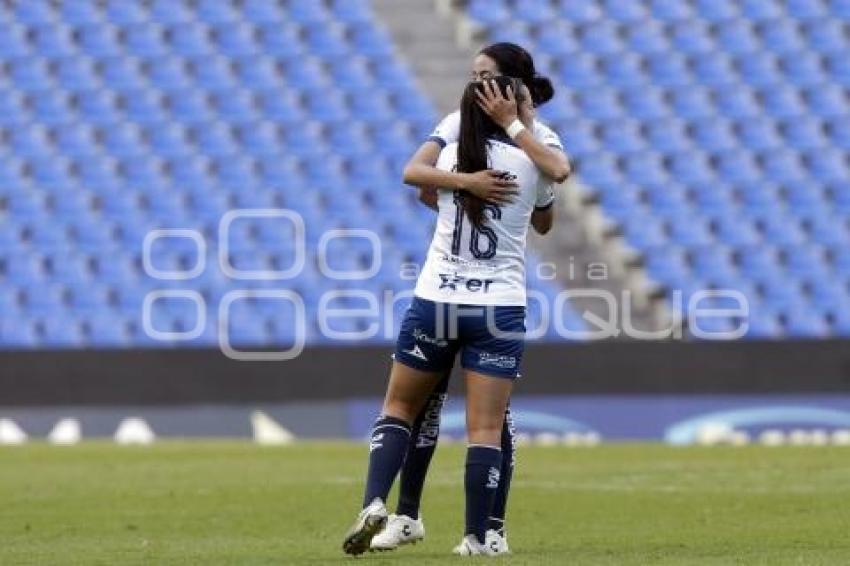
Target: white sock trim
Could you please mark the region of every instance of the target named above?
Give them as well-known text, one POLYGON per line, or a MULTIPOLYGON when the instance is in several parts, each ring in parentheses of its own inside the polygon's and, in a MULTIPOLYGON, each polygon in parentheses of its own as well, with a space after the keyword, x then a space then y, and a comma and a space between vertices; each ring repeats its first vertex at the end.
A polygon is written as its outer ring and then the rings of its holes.
POLYGON ((470 448, 475 447, 492 449, 501 452, 501 447, 499 446, 495 446, 480 444, 468 444, 467 447, 470 448))
POLYGON ((409 435, 411 431, 410 430, 410 429, 401 425, 390 423, 386 423, 388 424, 384 424, 378 425, 373 428, 373 432, 383 428, 390 427, 392 427, 400 429, 404 431, 409 435))

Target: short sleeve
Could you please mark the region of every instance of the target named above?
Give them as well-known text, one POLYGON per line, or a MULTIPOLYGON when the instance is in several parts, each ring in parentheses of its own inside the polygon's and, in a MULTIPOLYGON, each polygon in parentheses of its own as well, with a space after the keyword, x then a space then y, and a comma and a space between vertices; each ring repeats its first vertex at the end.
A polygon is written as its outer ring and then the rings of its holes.
POLYGON ((435 163, 436 168, 446 171, 454 171, 457 161, 457 146, 456 142, 453 142, 442 149, 436 164, 435 163))
POLYGON ((542 176, 538 184, 536 201, 535 202, 535 210, 543 210, 547 209, 553 205, 555 198, 555 184, 542 176))
POLYGON ((563 151, 563 145, 558 135, 550 128, 541 122, 535 121, 534 126, 534 135, 537 140, 545 145, 557 148, 563 151))
POLYGON ((436 127, 428 139, 428 141, 433 141, 437 143, 442 147, 458 141, 460 129, 460 111, 455 111, 444 118, 436 127))

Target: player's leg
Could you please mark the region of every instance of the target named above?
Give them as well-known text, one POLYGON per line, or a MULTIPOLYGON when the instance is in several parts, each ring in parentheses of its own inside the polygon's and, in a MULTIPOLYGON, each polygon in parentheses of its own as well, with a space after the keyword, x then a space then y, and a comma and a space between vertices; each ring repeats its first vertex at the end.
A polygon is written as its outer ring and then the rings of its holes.
POLYGON ((408 516, 414 519, 418 518, 422 491, 429 466, 438 442, 441 412, 446 398, 450 372, 447 372, 430 396, 414 424, 406 458, 401 473, 399 499, 396 514, 408 516))
POLYGON ((488 522, 488 529, 486 535, 487 546, 501 554, 509 553, 509 548, 507 542, 505 524, 506 508, 515 461, 515 426, 510 407, 506 409, 501 438, 502 462, 499 485, 495 498, 492 512, 488 522))
POLYGON ((440 378, 441 374, 412 368, 394 361, 387 391, 381 413, 374 425, 370 439, 370 448, 369 469, 364 497, 364 507, 377 497, 385 501, 394 480, 404 461, 410 438, 411 426, 426 400, 440 378))
POLYGON ((410 427, 428 396, 443 374, 415 369, 398 362, 394 362, 381 414, 376 421, 371 432, 369 448, 369 462, 362 510, 344 539, 343 550, 349 554, 360 554, 369 548, 373 537, 386 525, 387 517, 385 502, 394 481, 403 463, 410 437, 410 427))
POLYGON ((414 298, 406 313, 398 338, 388 387, 381 413, 376 421, 371 434, 369 464, 362 511, 345 538, 343 548, 346 553, 359 554, 368 549, 374 535, 385 526, 387 518, 385 501, 407 453, 412 425, 434 388, 452 364, 456 350, 454 344, 421 340, 423 335, 435 336, 439 304, 414 298))
POLYGON ((467 390, 466 398, 468 445, 464 483, 466 499, 465 528, 464 539, 456 551, 461 554, 484 554, 485 535, 499 483, 499 479, 502 462, 501 439, 504 417, 513 384, 512 380, 467 370, 465 378, 467 390))
POLYGON ((419 516, 419 508, 425 480, 431 460, 436 448, 439 433, 440 415, 445 400, 450 374, 449 369, 429 397, 413 424, 407 451, 400 474, 399 497, 396 513, 390 515, 385 529, 372 539, 371 548, 375 550, 393 550, 402 545, 415 543, 425 537, 424 523, 419 516))
POLYGON ((485 321, 469 319, 461 332, 463 347, 461 363, 467 375, 467 419, 470 447, 469 460, 478 462, 480 468, 499 462, 494 474, 496 478, 494 490, 475 493, 476 477, 475 465, 468 472, 469 483, 466 536, 456 552, 463 554, 499 554, 507 552, 507 545, 498 544, 493 547, 483 545, 491 516, 503 515, 509 484, 498 481, 503 469, 511 470, 513 457, 512 426, 504 421, 508 413, 508 401, 513 382, 518 376, 524 350, 525 308, 517 306, 487 307, 485 321), (500 509, 495 509, 497 496, 502 498, 500 509))

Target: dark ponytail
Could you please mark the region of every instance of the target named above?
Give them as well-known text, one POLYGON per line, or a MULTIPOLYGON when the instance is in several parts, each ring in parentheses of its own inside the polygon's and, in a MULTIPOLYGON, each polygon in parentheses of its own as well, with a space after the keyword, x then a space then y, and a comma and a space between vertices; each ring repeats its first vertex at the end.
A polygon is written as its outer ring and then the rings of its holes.
POLYGON ((535 106, 538 106, 550 100, 554 97, 554 88, 550 79, 547 77, 539 75, 535 75, 531 81, 531 87, 529 87, 535 106))
POLYGON ((547 77, 539 75, 536 71, 533 59, 529 52, 517 44, 505 42, 490 45, 482 49, 480 53, 492 59, 498 67, 500 74, 520 79, 528 86, 534 106, 542 105, 552 99, 554 95, 554 88, 551 81, 547 77))
MULTIPOLYGON (((489 168, 488 155, 489 138, 505 135, 504 130, 491 119, 478 105, 477 91, 483 92, 483 82, 471 82, 466 86, 460 105, 461 114, 457 153, 457 172, 474 173, 489 168)), ((483 226, 484 218, 484 201, 468 192, 460 192, 462 205, 470 221, 477 227, 483 226)), ((503 96, 507 97, 507 86, 511 88, 518 104, 523 101, 521 81, 505 76, 499 76, 491 81, 503 96)))

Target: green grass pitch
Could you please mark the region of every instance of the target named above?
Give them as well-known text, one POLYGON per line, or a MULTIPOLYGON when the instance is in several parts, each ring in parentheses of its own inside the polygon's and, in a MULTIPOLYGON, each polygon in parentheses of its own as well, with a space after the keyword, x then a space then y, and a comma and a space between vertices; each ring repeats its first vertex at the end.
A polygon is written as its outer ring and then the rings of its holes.
MULTIPOLYGON (((0 449, 0 565, 263 564, 448 564, 465 560, 449 554, 463 532, 462 446, 443 446, 438 450, 422 507, 427 533, 425 542, 390 553, 348 557, 339 550, 343 536, 358 509, 367 452, 366 445, 311 443, 275 448, 223 443, 165 443, 150 447, 121 447, 96 442, 68 448, 33 445, 0 449)), ((593 448, 521 447, 509 511, 509 539, 514 555, 493 562, 519 565, 734 564, 785 565, 850 564, 850 448, 830 447, 675 448, 647 445, 612 445, 593 448)))

